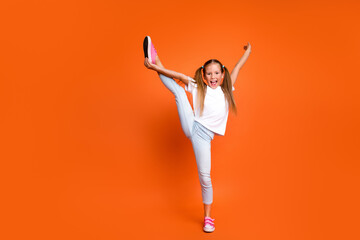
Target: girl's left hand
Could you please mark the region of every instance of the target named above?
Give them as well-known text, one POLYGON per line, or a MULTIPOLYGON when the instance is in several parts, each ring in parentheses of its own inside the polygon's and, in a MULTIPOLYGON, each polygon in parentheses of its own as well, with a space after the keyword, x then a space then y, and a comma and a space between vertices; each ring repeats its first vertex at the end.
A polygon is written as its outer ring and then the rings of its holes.
POLYGON ((251 52, 251 46, 249 42, 248 42, 246 46, 244 46, 244 49, 249 52, 251 52))

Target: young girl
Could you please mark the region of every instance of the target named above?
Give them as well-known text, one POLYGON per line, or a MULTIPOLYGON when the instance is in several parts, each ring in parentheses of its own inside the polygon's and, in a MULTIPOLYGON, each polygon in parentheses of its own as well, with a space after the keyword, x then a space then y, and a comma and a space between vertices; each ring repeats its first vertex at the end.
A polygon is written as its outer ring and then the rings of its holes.
POLYGON ((229 109, 236 113, 236 107, 232 91, 235 90, 233 86, 237 78, 239 71, 246 61, 251 51, 251 46, 249 43, 243 48, 246 50, 230 74, 227 68, 219 61, 215 59, 209 60, 196 70, 194 79, 181 73, 165 69, 161 63, 150 37, 146 36, 143 43, 145 58, 144 64, 147 68, 158 72, 160 78, 164 85, 174 94, 182 128, 186 136, 191 140, 196 160, 201 187, 203 203, 204 203, 204 224, 203 229, 206 233, 215 231, 214 220, 210 217, 211 205, 213 201, 213 190, 210 176, 211 162, 211 141, 215 135, 224 135, 228 116, 229 109), (192 93, 194 110, 193 111, 183 88, 174 81, 173 78, 182 81, 185 85, 186 91, 192 93))

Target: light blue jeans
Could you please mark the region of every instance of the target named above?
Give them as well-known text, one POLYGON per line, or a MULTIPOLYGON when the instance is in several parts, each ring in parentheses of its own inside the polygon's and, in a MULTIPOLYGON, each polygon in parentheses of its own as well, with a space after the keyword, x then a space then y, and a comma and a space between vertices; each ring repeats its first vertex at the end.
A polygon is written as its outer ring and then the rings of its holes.
POLYGON ((200 182, 202 194, 203 204, 211 204, 213 201, 213 191, 210 174, 211 168, 211 141, 214 137, 214 133, 199 123, 194 119, 194 114, 184 89, 180 86, 172 79, 161 74, 159 76, 164 85, 174 94, 176 102, 178 112, 182 128, 186 136, 191 140, 196 160, 200 182))

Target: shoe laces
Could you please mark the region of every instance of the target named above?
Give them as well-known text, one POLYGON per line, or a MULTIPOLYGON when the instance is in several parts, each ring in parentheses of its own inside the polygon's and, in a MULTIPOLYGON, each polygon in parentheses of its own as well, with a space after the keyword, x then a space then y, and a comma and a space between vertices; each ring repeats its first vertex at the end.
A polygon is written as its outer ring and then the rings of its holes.
POLYGON ((214 227, 214 221, 216 220, 209 217, 205 217, 204 222, 204 226, 209 225, 212 227, 214 227))

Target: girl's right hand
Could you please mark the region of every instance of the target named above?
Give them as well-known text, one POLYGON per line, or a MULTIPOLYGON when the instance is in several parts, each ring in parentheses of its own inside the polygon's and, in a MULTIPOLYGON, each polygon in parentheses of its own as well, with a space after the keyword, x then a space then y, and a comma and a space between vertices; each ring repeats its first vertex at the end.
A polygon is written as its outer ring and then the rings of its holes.
POLYGON ((154 66, 156 66, 150 62, 149 58, 145 58, 144 64, 146 68, 153 70, 154 70, 154 66))

